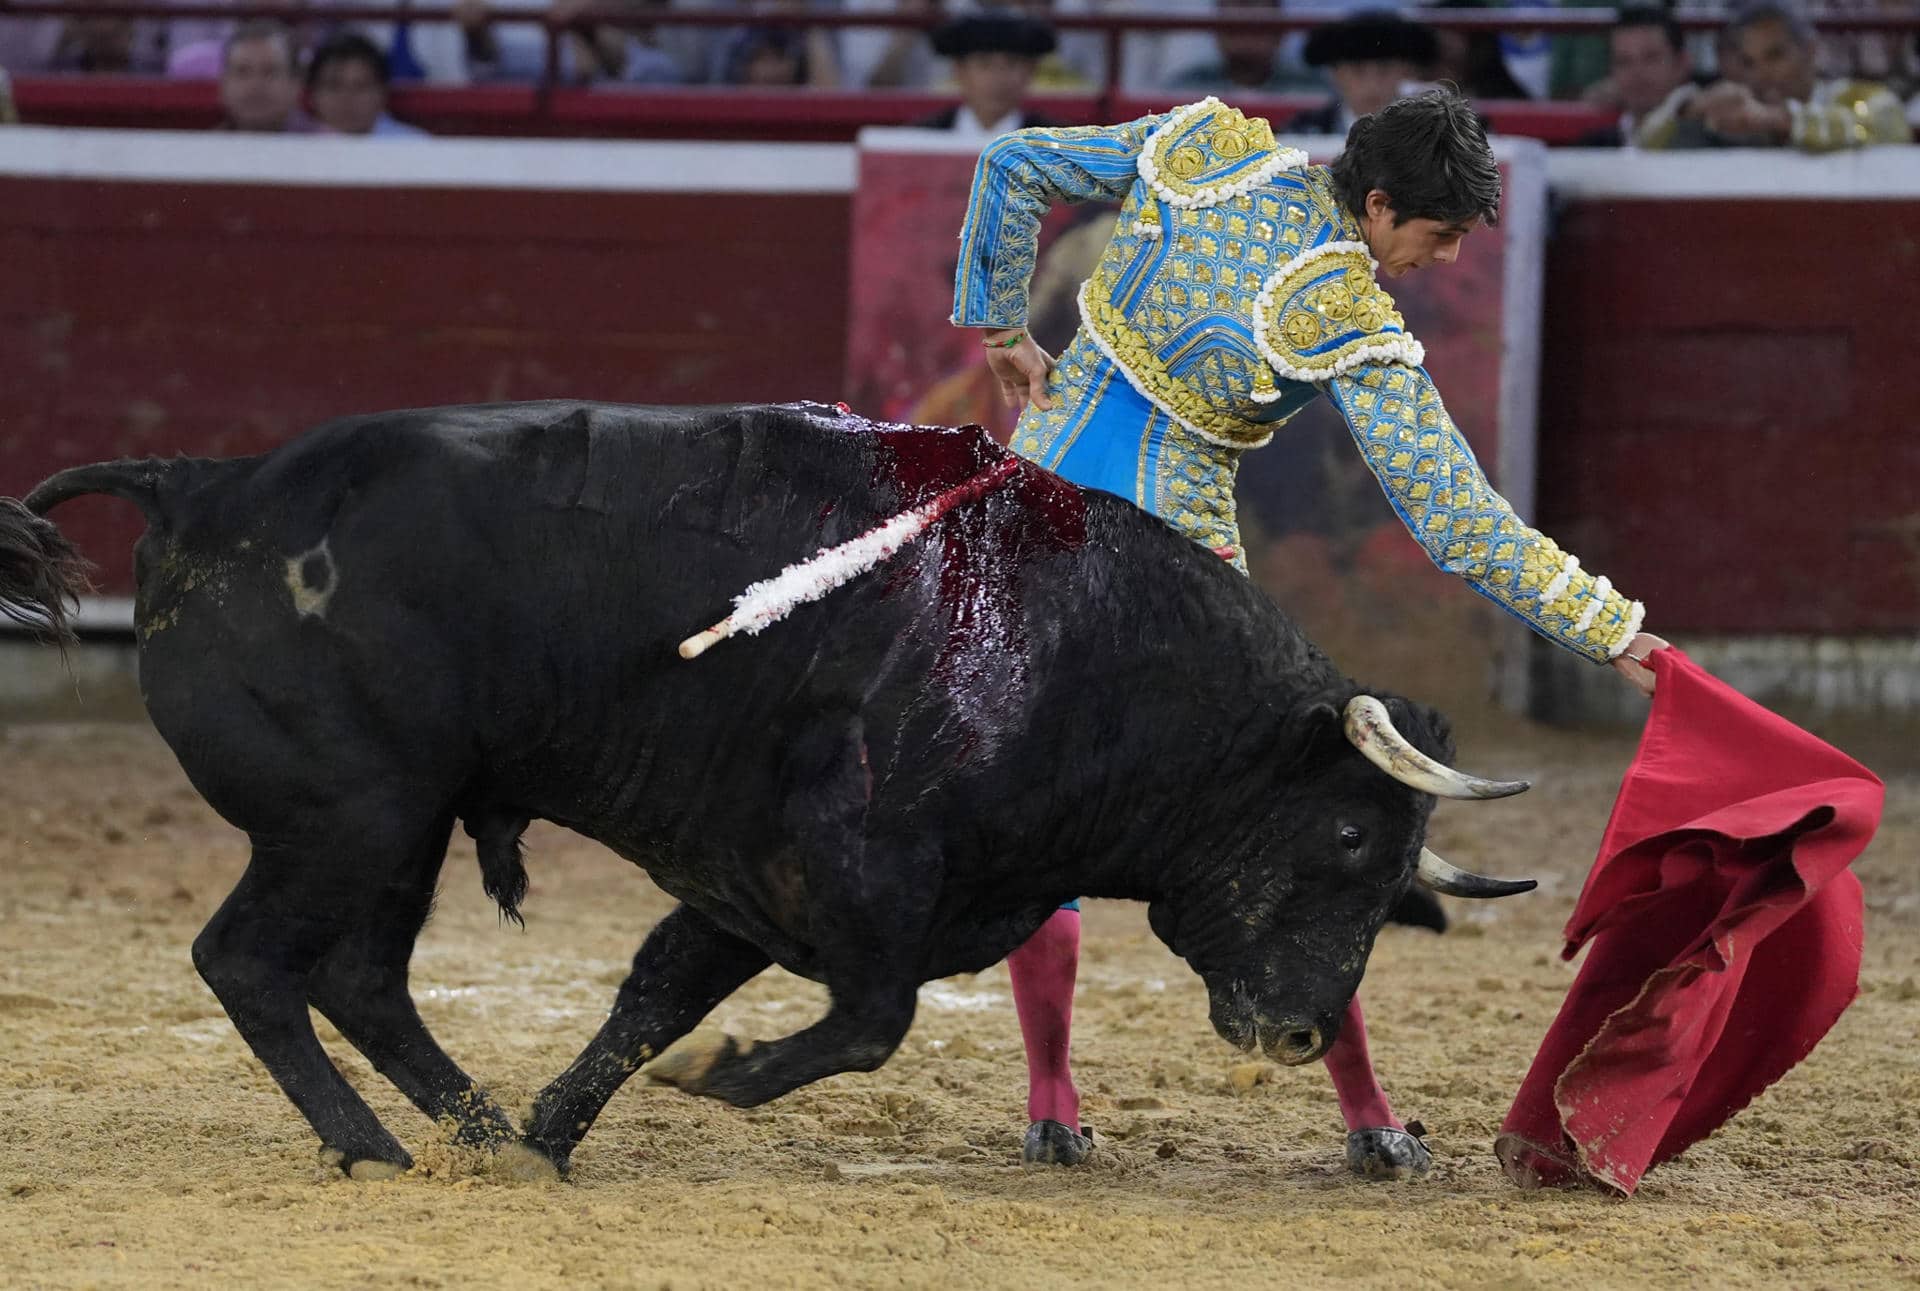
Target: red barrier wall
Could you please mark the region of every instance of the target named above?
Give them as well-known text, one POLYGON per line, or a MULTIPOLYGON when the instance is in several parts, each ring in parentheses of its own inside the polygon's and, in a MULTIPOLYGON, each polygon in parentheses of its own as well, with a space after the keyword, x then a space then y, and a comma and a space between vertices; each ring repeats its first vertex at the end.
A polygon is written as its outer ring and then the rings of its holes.
MULTIPOLYGON (((665 402, 838 397, 845 363, 848 198, 843 195, 486 192, 0 179, 0 390, 0 492, 18 493, 60 466, 125 454, 257 451, 333 414, 430 403, 565 396, 665 402)), ((1676 632, 1906 632, 1920 621, 1920 442, 1909 422, 1920 401, 1920 366, 1906 357, 1920 234, 1920 201, 1601 201, 1571 203, 1550 246, 1537 508, 1542 527, 1654 607, 1658 625, 1676 632)), ((61 513, 116 590, 125 590, 135 518, 120 504, 88 499, 61 513)))
MULTIPOLYGON (((0 493, 18 494, 58 467, 125 455, 258 452, 328 417, 383 408, 525 398, 586 397, 617 401, 706 402, 837 397, 843 364, 848 203, 844 196, 485 192, 0 179, 0 391, 0 493)), ((127 505, 86 498, 62 509, 61 524, 101 566, 104 591, 130 590, 130 545, 141 524, 127 505)))
POLYGON ((1911 632, 1920 621, 1920 437, 1912 428, 1920 387, 1911 331, 1920 285, 1920 197, 1902 201, 1612 200, 1567 206, 1549 243, 1538 495, 1543 527, 1654 608, 1651 621, 1697 632, 1858 634, 1911 632))

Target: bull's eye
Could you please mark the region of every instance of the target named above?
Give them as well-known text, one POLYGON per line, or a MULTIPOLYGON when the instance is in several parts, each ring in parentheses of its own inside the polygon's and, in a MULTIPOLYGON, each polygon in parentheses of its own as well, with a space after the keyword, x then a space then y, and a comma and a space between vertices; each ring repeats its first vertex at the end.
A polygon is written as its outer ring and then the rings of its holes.
POLYGON ((1338 835, 1341 845, 1350 852, 1358 852, 1364 842, 1364 832, 1356 826, 1346 825, 1341 828, 1338 835))

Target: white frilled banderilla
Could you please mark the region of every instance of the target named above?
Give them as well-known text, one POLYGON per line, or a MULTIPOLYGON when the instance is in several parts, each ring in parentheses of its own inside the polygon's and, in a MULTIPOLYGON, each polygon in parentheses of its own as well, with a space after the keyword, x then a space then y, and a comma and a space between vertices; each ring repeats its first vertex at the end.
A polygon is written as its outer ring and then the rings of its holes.
POLYGON ((948 512, 978 499, 1019 470, 1021 460, 1010 456, 985 469, 960 484, 850 540, 818 551, 813 557, 785 568, 776 576, 750 585, 734 599, 735 609, 725 619, 683 641, 677 650, 682 658, 691 660, 738 631, 753 635, 782 620, 801 605, 822 599, 830 592, 881 563, 924 534, 948 512))

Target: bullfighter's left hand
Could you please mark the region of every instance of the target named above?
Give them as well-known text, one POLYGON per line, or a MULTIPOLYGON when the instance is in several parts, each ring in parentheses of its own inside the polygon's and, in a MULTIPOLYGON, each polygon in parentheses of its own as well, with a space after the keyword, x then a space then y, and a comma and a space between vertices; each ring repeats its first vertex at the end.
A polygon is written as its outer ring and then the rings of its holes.
MULTIPOLYGON (((1028 400, 1044 411, 1051 406, 1046 393, 1047 379, 1057 363, 1027 334, 1012 349, 988 348, 987 355, 989 366, 1008 405, 1017 409, 1028 400)), ((996 339, 999 334, 989 334, 989 339, 996 339)))
POLYGON ((1668 647, 1671 643, 1657 636, 1642 632, 1633 637, 1622 654, 1611 661, 1611 666, 1645 696, 1651 697, 1655 689, 1655 676, 1651 669, 1642 663, 1651 651, 1668 647))

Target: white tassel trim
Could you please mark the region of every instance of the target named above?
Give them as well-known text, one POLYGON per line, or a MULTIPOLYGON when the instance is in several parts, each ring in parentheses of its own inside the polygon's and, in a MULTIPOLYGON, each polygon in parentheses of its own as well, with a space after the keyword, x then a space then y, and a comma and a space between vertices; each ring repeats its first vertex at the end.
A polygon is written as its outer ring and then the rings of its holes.
POLYGON ((1234 441, 1217 436, 1182 417, 1162 398, 1147 388, 1140 378, 1124 363, 1092 321, 1087 295, 1094 284, 1090 279, 1082 285, 1079 295, 1079 303, 1084 332, 1122 375, 1136 392, 1176 424, 1208 442, 1222 447, 1238 449, 1259 448, 1270 442, 1273 432, 1270 428, 1261 439, 1253 441, 1234 441))
POLYGON ((1424 361, 1424 349, 1420 342, 1410 337, 1399 337, 1371 344, 1349 353, 1324 368, 1296 368, 1275 359, 1263 344, 1262 349, 1278 374, 1289 379, 1313 383, 1322 383, 1344 375, 1357 368, 1379 362, 1398 362, 1410 367, 1419 367, 1424 361))
POLYGON ((1162 232, 1160 225, 1142 218, 1135 221, 1131 228, 1133 234, 1146 239, 1152 239, 1160 237, 1162 232))
POLYGON ((1640 602, 1636 601, 1631 603, 1624 630, 1616 643, 1608 651, 1609 660, 1616 659, 1622 655, 1635 637, 1640 633, 1645 618, 1645 606, 1640 602))
POLYGON ((1583 634, 1587 632, 1605 605, 1606 598, 1612 590, 1610 579, 1605 576, 1599 576, 1590 592, 1590 599, 1585 610, 1575 624, 1575 631, 1583 634))
POLYGON ((1153 194, 1170 205, 1183 208, 1204 208, 1214 206, 1259 187, 1281 172, 1307 165, 1308 154, 1297 148, 1276 148, 1268 158, 1229 184, 1211 185, 1196 193, 1179 193, 1162 181, 1154 155, 1161 141, 1182 131, 1195 117, 1215 109, 1224 109, 1225 105, 1215 95, 1175 110, 1169 118, 1147 136, 1137 163, 1138 172, 1153 194))
MULTIPOLYGON (((1251 306, 1251 321, 1256 345, 1274 371, 1285 378, 1315 384, 1333 379, 1363 365, 1379 361, 1400 362, 1415 368, 1424 362, 1424 347, 1414 337, 1404 334, 1366 345, 1322 366, 1299 367, 1268 342, 1274 294, 1280 283, 1320 260, 1339 254, 1358 254, 1365 258, 1370 274, 1377 274, 1378 266, 1364 242, 1339 240, 1305 251, 1267 277, 1251 306)), ((1258 393, 1252 397, 1261 402, 1277 401, 1281 392, 1263 395, 1258 393)))
POLYGON ((1577 557, 1568 554, 1559 573, 1541 593, 1541 604, 1543 609, 1560 599, 1566 591, 1574 574, 1579 570, 1580 563, 1577 557))

